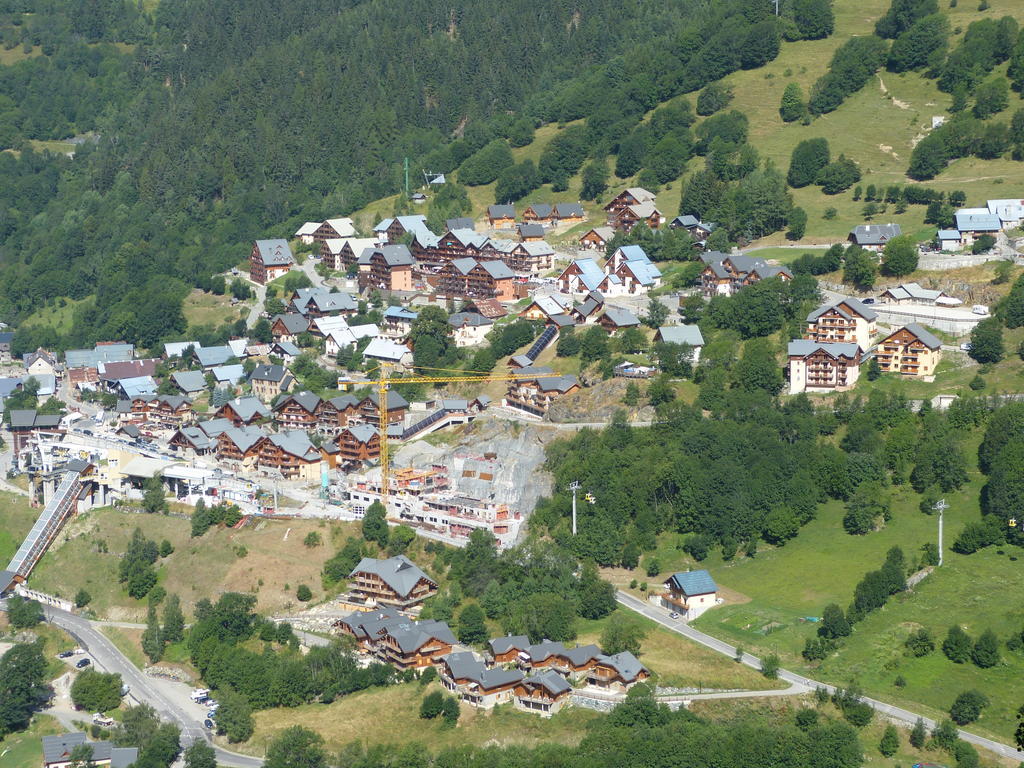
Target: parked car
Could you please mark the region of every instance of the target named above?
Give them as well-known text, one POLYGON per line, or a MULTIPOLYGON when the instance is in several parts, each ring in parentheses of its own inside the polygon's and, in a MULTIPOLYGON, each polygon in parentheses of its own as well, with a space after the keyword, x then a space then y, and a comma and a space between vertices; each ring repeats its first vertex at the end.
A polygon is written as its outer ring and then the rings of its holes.
POLYGON ((85 649, 80 647, 76 647, 70 652, 74 655, 80 655, 85 653, 85 649))
POLYGON ((876 303, 876 299, 872 297, 868 297, 861 300, 861 303, 866 305, 868 304, 872 304, 876 303))
POLYGON ((989 315, 989 310, 988 306, 984 305, 973 305, 972 309, 972 313, 980 315, 989 315))
POLYGON ((208 718, 204 720, 204 725, 207 729, 212 730, 215 726, 215 724, 213 720, 209 718, 208 718))
POLYGON ((57 657, 62 659, 69 658, 75 655, 73 651, 69 650, 68 651, 64 651, 57 654, 57 657))
POLYGON ((965 342, 960 344, 960 349, 961 351, 970 352, 971 348, 971 343, 969 342, 965 342))
POLYGON ((75 668, 82 669, 89 666, 91 663, 90 659, 84 658, 75 663, 75 668))
POLYGON ((680 615, 676 612, 672 612, 668 615, 673 619, 679 619, 680 615))

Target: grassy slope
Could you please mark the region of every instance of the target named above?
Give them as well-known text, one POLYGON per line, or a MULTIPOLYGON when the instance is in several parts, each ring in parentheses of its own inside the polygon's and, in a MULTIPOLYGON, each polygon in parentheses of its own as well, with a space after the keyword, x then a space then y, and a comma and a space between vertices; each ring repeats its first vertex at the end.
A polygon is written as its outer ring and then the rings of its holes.
POLYGON ((346 696, 329 705, 307 705, 294 708, 263 711, 255 714, 256 733, 248 743, 232 747, 262 755, 267 744, 277 732, 298 723, 323 735, 329 749, 335 750, 356 740, 368 744, 420 742, 431 751, 461 745, 532 745, 544 742, 577 744, 586 733, 585 725, 600 715, 590 710, 570 708, 548 719, 517 711, 509 705, 503 705, 490 712, 483 712, 464 705, 456 729, 445 729, 439 721, 425 721, 418 718, 419 706, 426 691, 443 689, 436 682, 423 689, 417 682, 381 689, 371 689, 346 696))
MULTIPOLYGON (((990 627, 1003 639, 1024 626, 1024 611, 1018 601, 1000 599, 998 595, 1016 595, 1024 586, 1024 550, 1007 546, 1004 556, 991 549, 965 557, 947 550, 964 523, 977 518, 982 476, 974 469, 969 486, 946 497, 951 506, 946 515, 946 563, 915 589, 864 620, 838 653, 817 668, 808 666, 800 656, 806 638, 814 635, 816 625, 803 618, 818 616, 827 602, 849 605, 856 584, 866 571, 879 567, 889 547, 900 545, 911 559, 925 542, 935 540, 937 520, 918 511, 919 497, 907 488, 893 489, 893 518, 882 530, 858 538, 842 532, 843 505, 829 501, 795 539, 782 548, 763 548, 754 559, 738 558, 726 564, 717 552, 703 562, 721 586, 727 604, 704 615, 695 625, 713 634, 757 652, 777 652, 787 665, 838 685, 857 679, 869 693, 940 717, 960 691, 976 686, 993 700, 980 722, 971 727, 1005 740, 1012 736, 1015 710, 1020 704, 1016 682, 1024 677, 1024 655, 1003 651, 1003 664, 991 669, 954 665, 938 652, 920 660, 903 657, 903 641, 910 631, 924 625, 941 640, 951 623, 960 622, 974 637, 990 627), (903 690, 892 687, 897 674, 909 681, 903 690)), ((679 537, 666 536, 657 555, 666 572, 652 584, 673 570, 697 565, 678 549, 679 537)), ((976 440, 964 448, 973 457, 976 440)))
POLYGON ((6 768, 37 768, 40 764, 42 752, 42 737, 62 733, 63 729, 55 718, 45 715, 36 715, 33 720, 28 730, 8 735, 5 739, 0 739, 0 763, 6 768))
POLYGON ((65 298, 58 298, 55 305, 43 307, 25 319, 23 326, 34 326, 51 327, 57 332, 62 334, 70 332, 75 308, 80 304, 87 301, 92 301, 92 297, 80 300, 65 298), (57 306, 63 301, 63 305, 57 306))
POLYGON ((232 307, 230 294, 219 296, 195 289, 185 299, 183 307, 184 314, 190 328, 205 325, 218 326, 227 322, 232 322, 238 318, 243 311, 247 311, 247 305, 237 305, 232 307))
MULTIPOLYGON (((862 186, 908 183, 905 172, 914 143, 930 128, 932 116, 945 114, 951 97, 938 91, 934 82, 917 73, 894 74, 883 71, 833 113, 818 118, 809 125, 784 124, 777 113, 782 93, 789 81, 798 82, 806 93, 826 70, 834 49, 851 36, 872 33, 875 20, 886 12, 890 0, 835 0, 836 34, 825 40, 784 43, 778 59, 757 70, 736 72, 724 79, 736 95, 730 107, 741 110, 750 118, 752 145, 785 172, 793 147, 804 138, 826 137, 834 157, 843 152, 860 164, 864 176, 862 186)), ((986 198, 1013 196, 1013 182, 1022 175, 1020 162, 966 158, 955 161, 939 178, 926 184, 941 190, 961 189, 967 193, 969 206, 984 202, 986 198)), ((809 212, 806 243, 824 243, 844 239, 852 226, 862 222, 863 201, 853 201, 851 192, 833 196, 824 196, 816 186, 793 190, 795 202, 809 212), (829 221, 821 217, 828 207, 836 207, 838 215, 829 221)), ((944 2, 940 10, 949 16, 952 28, 962 30, 950 38, 955 46, 972 20, 1010 15, 1024 23, 1024 4, 1002 3, 983 13, 973 3, 965 2, 952 9, 944 2)), ((890 210, 875 220, 899 222, 905 231, 923 238, 932 236, 934 228, 923 223, 924 209, 915 205, 899 216, 890 210)), ((576 175, 565 192, 553 193, 547 184, 525 197, 519 208, 532 201, 577 201, 581 182, 576 175)), ((392 215, 396 196, 373 202, 355 215, 358 225, 367 230, 381 217, 392 215)), ((538 159, 545 146, 561 128, 553 124, 540 127, 532 144, 512 151, 516 159, 538 159)), ((572 242, 589 227, 605 222, 598 203, 584 203, 590 217, 586 223, 548 237, 553 243, 572 242)), ((676 215, 683 182, 675 179, 658 192, 658 207, 669 217, 676 215)), ((494 199, 493 184, 469 188, 474 217, 481 218, 494 199)), ((1018 94, 1011 94, 1009 108, 997 118, 1007 120, 1023 103, 1018 94)), ((611 193, 630 185, 636 180, 611 177, 611 193)), ((683 177, 702 166, 703 158, 692 159, 683 177)), ((768 243, 785 243, 783 232, 764 239, 768 243)), ((1005 75, 1005 64, 994 71, 1005 75)))
MULTIPOLYGON (((79 587, 85 587, 94 598, 90 607, 105 618, 145 620, 145 602, 130 599, 117 581, 117 564, 136 525, 142 527, 147 537, 159 541, 166 538, 175 546, 175 553, 158 562, 159 582, 170 592, 179 594, 186 612, 202 597, 214 599, 223 591, 255 592, 259 597, 258 611, 269 612, 284 609, 294 604, 294 589, 303 582, 310 586, 317 601, 324 597, 320 579, 322 564, 336 549, 329 544, 307 549, 302 540, 310 531, 319 531, 326 542, 331 540, 330 529, 313 520, 269 521, 235 531, 212 529, 199 539, 190 539, 189 521, 178 518, 127 514, 109 508, 86 513, 71 523, 58 546, 45 555, 32 577, 34 587, 72 596, 79 587), (105 540, 108 553, 96 552, 96 543, 105 540), (247 552, 243 558, 238 553, 243 546, 247 552)), ((336 525, 338 532, 352 532, 350 526, 336 525)))
POLYGON ((31 528, 39 511, 31 508, 26 497, 6 492, 0 492, 0 565, 5 566, 17 550, 23 538, 31 528))

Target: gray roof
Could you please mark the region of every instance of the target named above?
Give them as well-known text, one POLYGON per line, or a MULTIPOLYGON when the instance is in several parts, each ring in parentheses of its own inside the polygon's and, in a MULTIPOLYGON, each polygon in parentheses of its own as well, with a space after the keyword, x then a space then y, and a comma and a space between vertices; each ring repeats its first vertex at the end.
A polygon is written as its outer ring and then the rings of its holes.
POLYGON ((301 430, 288 431, 269 435, 270 441, 287 453, 308 460, 313 460, 319 458, 319 452, 309 439, 307 433, 301 430))
POLYGON ((196 426, 200 429, 208 436, 215 437, 227 430, 233 427, 232 423, 227 418, 212 418, 201 422, 196 426))
POLYGON ((366 444, 371 440, 374 435, 378 434, 378 430, 374 427, 368 424, 355 424, 345 427, 343 431, 347 430, 360 444, 366 444))
POLYGON ((564 655, 575 666, 581 666, 591 660, 598 658, 602 655, 599 647, 592 644, 588 644, 567 649, 564 655))
POLYGON ((230 347, 226 345, 221 346, 205 347, 196 348, 195 353, 200 364, 205 368, 222 365, 235 356, 230 347))
POLYGON ((260 428, 253 426, 245 426, 241 427, 230 427, 223 432, 242 452, 246 451, 266 436, 260 428))
POLYGON ((255 240, 255 247, 262 261, 265 266, 282 266, 294 263, 294 258, 287 241, 282 239, 255 240))
POLYGON ((309 329, 309 320, 301 314, 295 313, 288 313, 275 316, 271 321, 272 326, 281 320, 288 334, 295 335, 305 332, 309 329))
POLYGON ((446 227, 448 230, 461 229, 474 229, 474 222, 472 218, 466 217, 450 218, 446 222, 446 227))
POLYGON ((649 672, 630 651, 624 651, 611 656, 603 656, 599 657, 599 662, 610 666, 616 670, 625 682, 635 681, 641 672, 649 672))
POLYGON ((494 280, 511 278, 515 275, 510 268, 501 260, 480 261, 480 265, 494 280))
POLYGON ((301 289, 293 300, 292 304, 299 313, 305 314, 309 304, 313 304, 322 312, 355 312, 358 308, 357 302, 350 294, 341 292, 333 293, 323 288, 315 288, 311 289, 301 289))
POLYGON ((534 212, 535 215, 541 218, 548 218, 552 215, 553 208, 551 204, 543 203, 530 203, 527 207, 534 212))
POLYGON ((92 349, 69 350, 65 351, 65 361, 68 368, 90 367, 96 368, 99 362, 120 362, 134 359, 134 344, 101 344, 92 349))
MULTIPOLYGON (((391 410, 408 407, 409 403, 401 394, 393 390, 388 390, 386 402, 388 410, 391 410)), ((375 407, 379 407, 379 400, 377 392, 373 392, 366 397, 372 402, 375 407)))
POLYGON ((0 345, 9 345, 12 341, 14 336, 14 332, 0 332, 0 345))
POLYGON ((183 391, 191 393, 201 391, 206 388, 205 374, 201 371, 181 371, 172 373, 172 378, 175 384, 180 387, 183 391))
POLYGON ((257 398, 252 396, 247 396, 234 399, 224 404, 222 408, 230 405, 242 420, 248 422, 256 418, 265 418, 271 415, 270 409, 261 401, 257 398))
POLYGON ((861 245, 882 245, 894 237, 901 235, 901 228, 899 224, 868 224, 856 226, 851 232, 850 235, 855 243, 861 245))
POLYGON ((495 638, 489 641, 489 646, 492 653, 496 655, 505 653, 512 649, 524 651, 530 647, 529 637, 523 635, 509 635, 501 637, 495 638))
POLYGON ((663 326, 658 329, 658 334, 663 341, 668 343, 683 344, 688 344, 693 347, 703 347, 704 341, 700 328, 696 325, 677 325, 675 326, 663 326))
POLYGON ((543 687, 553 696, 557 696, 572 690, 571 686, 563 677, 552 670, 548 669, 544 669, 524 679, 523 683, 529 687, 543 687))
POLYGON ((42 743, 44 764, 66 762, 70 757, 71 753, 75 747, 86 744, 92 747, 92 761, 109 761, 110 768, 127 768, 138 760, 138 747, 117 747, 106 741, 94 742, 87 741, 85 733, 79 732, 51 736, 43 736, 42 743))
POLYGON ((218 382, 229 382, 233 383, 245 377, 243 364, 230 364, 226 365, 216 366, 211 369, 211 373, 218 382))
POLYGON ((549 640, 545 640, 539 643, 531 645, 526 652, 533 663, 538 663, 543 661, 553 655, 563 655, 567 650, 563 643, 549 640))
POLYGON ((557 218, 580 217, 584 217, 584 210, 581 204, 577 203, 558 203, 554 205, 554 213, 557 218))
POLYGON ((676 590, 687 596, 717 593, 717 586, 710 574, 706 569, 693 570, 695 571, 677 572, 667 580, 676 590))
POLYGON ((321 402, 321 398, 314 393, 307 391, 303 391, 286 395, 279 398, 274 406, 273 410, 277 411, 289 402, 293 401, 309 413, 313 413, 321 402))
POLYGON ((446 622, 438 621, 422 621, 399 624, 388 629, 388 633, 396 642, 401 650, 406 653, 416 651, 432 639, 437 639, 453 646, 458 642, 446 622))
POLYGON ((288 356, 297 356, 301 354, 301 350, 291 341, 282 341, 274 343, 273 347, 273 351, 278 351, 282 354, 288 356))
POLYGON ((249 376, 249 381, 258 380, 269 381, 279 383, 284 380, 288 372, 282 365, 262 364, 256 367, 249 376))
POLYGON ((387 267, 415 265, 415 260, 408 248, 405 244, 389 244, 376 248, 366 248, 359 257, 358 262, 361 265, 370 264, 372 257, 376 254, 381 254, 387 267))
POLYGON ((886 289, 883 294, 887 293, 896 299, 914 299, 933 302, 942 297, 947 296, 942 290, 926 289, 915 282, 910 283, 905 283, 895 287, 886 289))
POLYGON ((957 229, 962 232, 967 231, 975 231, 992 232, 999 231, 1002 227, 1002 223, 998 215, 988 213, 984 214, 964 213, 959 212, 955 214, 955 218, 957 229))
POLYGON ((904 329, 915 335, 923 343, 930 349, 937 349, 941 347, 941 340, 921 325, 918 323, 911 323, 903 327, 904 329))
POLYGON ((59 426, 61 416, 55 415, 45 415, 39 414, 35 409, 10 410, 10 428, 30 428, 37 427, 42 428, 59 426))
POLYGON ((634 313, 627 309, 613 306, 607 306, 604 313, 617 327, 637 326, 641 323, 634 313))
POLYGON ((807 316, 807 322, 813 322, 827 312, 833 309, 845 318, 850 319, 850 313, 843 308, 844 304, 858 315, 870 322, 877 318, 877 314, 869 307, 863 304, 859 300, 852 298, 848 298, 838 302, 823 305, 812 312, 807 316))
POLYGON ((329 401, 332 405, 339 410, 345 410, 350 407, 357 407, 360 401, 352 395, 342 395, 329 399, 329 401))
POLYGON ((140 429, 134 424, 129 423, 122 426, 117 430, 118 433, 122 433, 132 438, 138 438, 141 434, 140 429))
POLYGON ((350 573, 350 577, 359 572, 364 572, 376 575, 382 580, 401 597, 407 597, 415 586, 421 579, 425 579, 436 586, 436 582, 429 577, 414 563, 404 555, 398 555, 384 560, 374 558, 364 557, 350 573))
POLYGON ((852 358, 856 357, 860 349, 858 343, 848 342, 840 342, 826 343, 803 339, 796 339, 789 342, 787 349, 788 357, 807 357, 820 349, 835 358, 841 357, 852 358))
POLYGON ((498 218, 515 217, 515 209, 514 205, 508 204, 497 204, 488 206, 488 215, 492 218, 498 218))
POLYGON ((14 582, 15 576, 14 572, 7 570, 2 570, 0 573, 0 594, 6 592, 14 582))
POLYGON ((460 328, 466 326, 484 326, 493 325, 493 321, 476 312, 458 312, 449 316, 448 323, 454 328, 460 328))
POLYGON ((500 668, 487 669, 485 665, 470 652, 456 652, 445 655, 441 660, 447 668, 452 679, 467 679, 478 684, 482 688, 487 690, 516 683, 523 679, 523 674, 518 670, 507 670, 500 668))
POLYGON ((203 429, 197 426, 188 426, 180 429, 177 433, 182 435, 195 450, 209 450, 216 446, 215 440, 206 434, 203 429))

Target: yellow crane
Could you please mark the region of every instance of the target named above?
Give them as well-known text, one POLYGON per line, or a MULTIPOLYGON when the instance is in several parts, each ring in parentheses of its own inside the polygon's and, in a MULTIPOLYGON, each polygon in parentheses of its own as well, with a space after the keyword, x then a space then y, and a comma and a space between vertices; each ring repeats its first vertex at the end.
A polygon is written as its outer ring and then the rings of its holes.
MULTIPOLYGON (((536 378, 536 374, 495 374, 479 371, 468 371, 456 369, 418 367, 413 369, 414 375, 401 377, 395 381, 405 384, 483 383, 503 381, 526 381, 536 378), (419 373, 419 371, 433 371, 437 373, 419 373)), ((387 515, 390 492, 390 458, 388 432, 389 421, 387 402, 387 395, 395 365, 388 363, 380 363, 378 377, 374 383, 377 389, 378 399, 378 420, 380 452, 381 478, 381 500, 387 515)), ((545 376, 558 376, 558 373, 545 373, 545 376)))

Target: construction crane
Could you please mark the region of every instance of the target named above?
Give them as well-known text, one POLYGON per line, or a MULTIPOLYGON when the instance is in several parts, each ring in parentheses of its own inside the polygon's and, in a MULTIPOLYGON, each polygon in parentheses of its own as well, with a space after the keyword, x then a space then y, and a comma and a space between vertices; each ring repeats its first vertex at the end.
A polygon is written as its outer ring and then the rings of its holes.
MULTIPOLYGON (((378 420, 381 475, 381 501, 387 515, 390 492, 390 454, 388 432, 389 423, 388 418, 387 395, 395 365, 382 362, 377 369, 378 377, 374 383, 378 394, 378 420)), ((416 373, 411 376, 404 376, 395 380, 403 384, 485 383, 503 381, 526 381, 537 378, 536 374, 495 374, 479 371, 468 371, 456 369, 418 367, 413 369, 416 373), (437 373, 417 373, 420 371, 431 371, 437 373)), ((558 376, 558 373, 545 373, 545 376, 558 376)))

